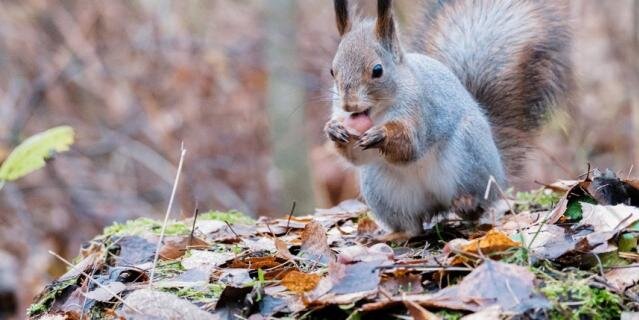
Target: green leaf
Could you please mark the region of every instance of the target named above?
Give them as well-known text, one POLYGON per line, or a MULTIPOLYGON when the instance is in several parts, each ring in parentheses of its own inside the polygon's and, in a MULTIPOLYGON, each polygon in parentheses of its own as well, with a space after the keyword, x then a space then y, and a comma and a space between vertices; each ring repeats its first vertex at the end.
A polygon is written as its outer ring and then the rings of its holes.
POLYGON ((630 252, 634 250, 634 248, 636 248, 638 244, 638 240, 636 236, 634 234, 630 233, 623 233, 619 239, 618 246, 618 250, 621 252, 630 252))
POLYGON ((564 215, 566 217, 571 221, 577 221, 581 220, 583 214, 582 209, 581 202, 584 202, 592 204, 597 204, 596 200, 588 196, 584 196, 576 199, 570 200, 564 215))
POLYGON ((13 181, 41 168, 45 166, 45 161, 50 158, 53 154, 68 151, 70 146, 74 141, 74 130, 68 126, 59 126, 34 135, 27 139, 15 148, 0 167, 0 180, 9 181, 13 181))

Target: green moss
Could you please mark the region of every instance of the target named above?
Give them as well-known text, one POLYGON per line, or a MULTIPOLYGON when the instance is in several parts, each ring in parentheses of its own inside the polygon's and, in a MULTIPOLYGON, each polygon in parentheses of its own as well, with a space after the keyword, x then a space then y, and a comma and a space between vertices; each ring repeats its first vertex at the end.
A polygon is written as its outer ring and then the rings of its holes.
MULTIPOLYGON (((158 235, 161 233, 162 223, 158 221, 148 218, 139 218, 134 220, 130 220, 124 223, 115 223, 112 225, 105 228, 103 234, 104 236, 125 235, 142 235, 150 233, 158 235)), ((172 220, 168 222, 165 232, 165 235, 186 235, 190 234, 190 227, 184 223, 172 220)))
POLYGON ((545 188, 542 188, 528 192, 517 192, 515 198, 516 196, 516 207, 517 211, 526 211, 531 209, 548 210, 552 208, 560 199, 560 195, 557 193, 545 188))
POLYGON ((27 313, 29 317, 32 317, 43 313, 49 310, 50 306, 60 294, 68 287, 75 284, 78 279, 69 279, 69 280, 57 283, 47 290, 46 293, 39 298, 38 301, 29 306, 27 313))
POLYGON ((458 311, 450 310, 442 310, 436 313, 441 319, 446 320, 457 320, 461 319, 464 315, 464 314, 458 311))
POLYGON ((621 307, 622 299, 617 295, 613 293, 602 289, 590 287, 586 279, 581 280, 567 281, 550 281, 540 290, 552 303, 554 307, 551 309, 549 314, 551 319, 571 319, 575 320, 584 319, 604 320, 611 319, 619 319, 621 312, 621 307))
POLYGON ((158 261, 155 272, 159 278, 170 278, 178 275, 184 272, 185 270, 181 263, 181 261, 177 260, 168 260, 166 261, 158 261))
POLYGON ((255 224, 255 220, 238 211, 233 210, 226 212, 215 211, 211 211, 204 213, 199 214, 198 219, 211 220, 215 220, 224 221, 230 224, 243 224, 250 225, 255 224))
POLYGON ((171 293, 181 298, 183 298, 195 303, 209 303, 217 300, 220 296, 225 287, 223 284, 208 284, 203 287, 172 288, 163 289, 163 291, 171 293))

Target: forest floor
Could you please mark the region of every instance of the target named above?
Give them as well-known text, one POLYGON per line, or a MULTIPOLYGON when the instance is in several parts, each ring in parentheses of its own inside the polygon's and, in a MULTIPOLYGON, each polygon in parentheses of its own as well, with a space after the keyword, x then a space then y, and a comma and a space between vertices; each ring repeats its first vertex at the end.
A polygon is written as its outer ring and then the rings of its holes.
POLYGON ((424 236, 406 240, 384 241, 384 232, 375 222, 366 206, 353 199, 330 209, 318 209, 314 214, 252 219, 238 212, 205 212, 185 220, 162 222, 144 218, 110 226, 83 247, 66 274, 46 287, 28 310, 30 318, 49 319, 263 319, 269 318, 322 319, 495 319, 506 317, 526 319, 636 319, 639 309, 639 255, 636 250, 639 230, 639 181, 618 179, 614 173, 596 171, 579 181, 561 181, 530 192, 503 193, 505 211, 487 213, 480 224, 469 224, 451 217, 431 225, 424 236))

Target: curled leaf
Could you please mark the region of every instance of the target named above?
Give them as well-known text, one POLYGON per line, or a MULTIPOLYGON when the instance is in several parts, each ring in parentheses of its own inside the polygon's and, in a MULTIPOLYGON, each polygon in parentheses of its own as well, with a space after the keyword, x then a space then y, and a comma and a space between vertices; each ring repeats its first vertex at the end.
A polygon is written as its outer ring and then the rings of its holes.
POLYGON ((291 291, 299 293, 303 292, 307 292, 313 290, 318 284, 320 280, 320 276, 314 274, 310 274, 297 271, 294 270, 287 273, 282 279, 281 284, 291 291))
POLYGON ((12 151, 0 167, 0 180, 9 181, 13 181, 41 168, 45 166, 45 161, 50 158, 53 154, 68 151, 70 146, 74 141, 74 130, 68 126, 59 126, 34 135, 27 139, 12 151))

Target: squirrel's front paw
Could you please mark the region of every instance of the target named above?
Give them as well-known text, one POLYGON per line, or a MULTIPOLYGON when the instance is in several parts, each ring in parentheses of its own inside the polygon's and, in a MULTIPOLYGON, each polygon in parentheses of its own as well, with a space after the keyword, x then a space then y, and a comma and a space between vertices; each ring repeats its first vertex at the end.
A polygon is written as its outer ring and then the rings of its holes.
POLYGON ((337 120, 331 120, 326 123, 324 130, 326 134, 329 139, 335 142, 342 143, 348 143, 350 136, 348 132, 341 122, 337 120))
POLYGON ((364 150, 375 148, 379 147, 386 138, 386 132, 383 127, 373 127, 364 133, 360 138, 358 142, 358 146, 364 150))

